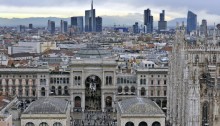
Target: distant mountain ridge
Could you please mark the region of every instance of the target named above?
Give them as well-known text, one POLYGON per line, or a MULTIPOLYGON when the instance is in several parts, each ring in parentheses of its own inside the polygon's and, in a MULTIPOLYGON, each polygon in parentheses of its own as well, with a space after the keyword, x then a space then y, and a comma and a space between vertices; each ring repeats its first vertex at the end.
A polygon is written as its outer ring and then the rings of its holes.
MULTIPOLYGON (((10 19, 4 18, 0 18, 0 26, 11 26, 15 27, 19 25, 23 25, 28 26, 28 24, 32 23, 34 27, 45 27, 47 26, 47 22, 48 20, 52 20, 55 21, 57 27, 61 26, 60 25, 60 20, 64 20, 69 22, 67 23, 70 24, 70 18, 66 18, 48 17, 35 17, 33 18, 14 18, 10 19)), ((132 26, 135 22, 139 22, 139 24, 143 24, 142 17, 141 15, 134 15, 130 16, 102 16, 103 20, 103 26, 112 26, 116 25, 127 26, 132 26)), ((186 25, 186 18, 178 18, 168 21, 168 27, 174 27, 176 26, 176 22, 182 23, 184 21, 186 25)), ((154 27, 157 27, 158 23, 156 20, 154 23, 154 27)))

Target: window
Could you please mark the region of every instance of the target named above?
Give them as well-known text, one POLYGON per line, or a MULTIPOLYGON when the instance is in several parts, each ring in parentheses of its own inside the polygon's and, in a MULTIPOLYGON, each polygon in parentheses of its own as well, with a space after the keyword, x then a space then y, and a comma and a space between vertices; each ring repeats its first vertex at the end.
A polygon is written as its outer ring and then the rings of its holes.
POLYGON ((42 122, 42 124, 41 122, 39 126, 49 126, 46 122, 42 122))
MULTIPOLYGON (((81 83, 81 77, 80 76, 76 76, 74 77, 75 85, 80 85, 81 83)), ((69 80, 68 79, 68 81, 69 81, 69 80)))
POLYGON ((122 91, 122 87, 120 85, 118 88, 118 93, 121 93, 122 91))
POLYGON ((198 63, 199 61, 199 56, 197 54, 195 58, 195 63, 198 63))
POLYGON ((50 83, 53 84, 53 78, 50 78, 50 83))
POLYGON ((166 80, 164 80, 164 85, 166 85, 166 80))
POLYGON ((45 90, 45 88, 43 86, 41 89, 41 96, 45 96, 46 95, 45 90))
POLYGON ((154 81, 152 79, 151 81, 151 85, 153 85, 154 81))
POLYGON ((25 126, 35 126, 32 122, 28 122, 28 124, 27 122, 25 126))
POLYGON ((61 126, 63 125, 59 122, 57 122, 52 125, 54 126, 61 126))
POLYGON ((157 96, 160 96, 160 91, 158 89, 157 94, 157 96))
POLYGON ((124 90, 126 94, 129 90, 128 86, 127 85, 124 89, 124 90))
POLYGON ((146 95, 146 91, 145 88, 141 88, 141 96, 145 96, 146 95))
POLYGON ((110 76, 106 76, 106 85, 111 85, 112 83, 112 77, 110 76))
POLYGON ((51 95, 56 95, 55 89, 56 90, 54 86, 52 86, 51 89, 51 95))
POLYGON ((165 89, 164 92, 164 96, 168 95, 167 94, 165 89))
POLYGON ((120 78, 117 78, 117 84, 120 84, 120 78))
POLYGON ((58 88, 58 95, 62 95, 62 87, 60 85, 58 88))
POLYGON ((151 91, 151 96, 155 95, 154 94, 154 91, 152 89, 151 91))
POLYGON ((69 95, 68 88, 66 85, 64 88, 64 93, 65 95, 69 95))
POLYGON ((160 85, 160 80, 158 80, 158 85, 160 85))
POLYGON ((135 93, 135 87, 133 85, 131 88, 131 92, 134 93, 135 93))
POLYGON ((216 55, 214 55, 213 58, 213 63, 216 63, 216 55))
POLYGON ((69 84, 69 78, 66 78, 66 83, 69 84))

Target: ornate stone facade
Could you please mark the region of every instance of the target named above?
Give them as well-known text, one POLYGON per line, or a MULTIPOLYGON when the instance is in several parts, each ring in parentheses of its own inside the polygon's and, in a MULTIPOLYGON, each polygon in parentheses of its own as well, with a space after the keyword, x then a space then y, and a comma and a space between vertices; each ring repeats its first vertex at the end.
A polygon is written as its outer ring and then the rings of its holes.
POLYGON ((199 45, 189 45, 185 42, 184 38, 185 34, 184 26, 177 29, 176 34, 176 38, 174 43, 172 52, 170 56, 169 70, 168 91, 168 105, 167 120, 174 126, 219 126, 219 103, 220 99, 219 94, 220 80, 219 82, 220 62, 220 47, 213 45, 209 44, 199 45))

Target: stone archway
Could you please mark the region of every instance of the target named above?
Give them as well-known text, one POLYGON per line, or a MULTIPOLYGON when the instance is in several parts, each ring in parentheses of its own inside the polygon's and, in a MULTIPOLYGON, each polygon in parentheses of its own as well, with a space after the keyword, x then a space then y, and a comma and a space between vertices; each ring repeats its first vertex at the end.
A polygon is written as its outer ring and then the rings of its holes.
POLYGON ((85 109, 88 110, 101 110, 101 80, 98 76, 92 75, 88 77, 87 78, 85 81, 85 87, 86 85, 85 94, 85 109))

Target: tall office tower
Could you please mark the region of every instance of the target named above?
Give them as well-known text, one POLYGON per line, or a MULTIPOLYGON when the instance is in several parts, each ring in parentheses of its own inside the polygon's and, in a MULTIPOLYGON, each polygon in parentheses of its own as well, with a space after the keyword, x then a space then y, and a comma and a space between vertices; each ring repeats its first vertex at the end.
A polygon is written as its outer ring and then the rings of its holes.
POLYGON ((68 22, 66 21, 61 20, 60 25, 60 32, 62 33, 66 33, 68 29, 68 22))
POLYGON ((92 1, 91 6, 91 10, 86 10, 85 13, 85 32, 95 32, 96 30, 96 22, 95 13, 95 9, 93 9, 93 0, 92 1))
POLYGON ((23 25, 18 25, 17 28, 17 32, 21 33, 19 32, 25 32, 25 26, 23 25))
POLYGON ((188 34, 194 30, 196 30, 197 26, 197 15, 190 11, 188 11, 187 20, 187 32, 188 34))
POLYGON ((48 20, 47 29, 49 31, 51 31, 51 22, 52 21, 48 20))
POLYGON ((102 32, 102 18, 98 16, 97 18, 96 16, 96 32, 102 32))
POLYGON ((29 24, 29 29, 33 29, 33 24, 29 24))
POLYGON ((133 25, 133 33, 138 34, 139 33, 139 29, 138 22, 134 22, 136 23, 133 25))
POLYGON ((158 22, 158 29, 159 31, 164 30, 168 29, 167 28, 167 21, 165 21, 165 10, 163 10, 161 14, 160 12, 160 20, 158 22))
POLYGON ((75 31, 78 32, 83 32, 84 28, 83 30, 83 17, 81 16, 77 16, 79 17, 71 17, 71 27, 74 28, 75 31))
POLYGON ((48 27, 47 28, 50 33, 53 34, 55 33, 55 21, 52 21, 48 20, 48 27))
POLYGON ((144 25, 148 26, 147 27, 147 29, 146 33, 152 33, 153 31, 153 16, 151 16, 151 10, 149 9, 145 10, 144 11, 144 25))
POLYGON ((208 36, 207 35, 207 22, 204 18, 202 21, 202 24, 200 26, 200 35, 208 36))

